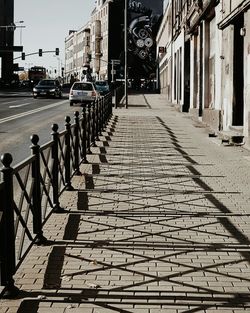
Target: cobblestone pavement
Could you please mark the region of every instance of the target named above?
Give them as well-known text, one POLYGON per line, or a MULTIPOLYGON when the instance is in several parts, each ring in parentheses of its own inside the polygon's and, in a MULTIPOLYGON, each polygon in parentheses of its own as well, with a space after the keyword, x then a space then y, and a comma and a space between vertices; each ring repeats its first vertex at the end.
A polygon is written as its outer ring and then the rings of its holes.
POLYGON ((241 147, 222 145, 218 138, 210 138, 206 129, 200 124, 191 120, 188 115, 178 112, 159 95, 135 95, 129 97, 129 109, 116 109, 106 131, 88 158, 91 163, 81 166, 82 176, 73 177, 74 191, 66 191, 61 198, 61 204, 67 211, 63 214, 53 214, 45 226, 44 235, 51 241, 50 245, 33 247, 16 274, 16 284, 21 290, 19 298, 14 300, 0 300, 0 313, 79 313, 109 313, 113 312, 132 313, 177 313, 198 312, 209 313, 250 312, 250 238, 250 209, 249 205, 250 153, 241 147))

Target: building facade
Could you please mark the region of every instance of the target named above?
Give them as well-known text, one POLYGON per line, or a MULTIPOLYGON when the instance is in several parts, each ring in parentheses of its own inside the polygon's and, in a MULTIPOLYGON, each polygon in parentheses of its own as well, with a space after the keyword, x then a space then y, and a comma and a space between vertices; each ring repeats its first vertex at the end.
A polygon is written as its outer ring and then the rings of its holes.
POLYGON ((69 35, 65 39, 65 82, 69 82, 73 80, 71 79, 78 80, 84 80, 90 67, 90 52, 91 54, 90 45, 90 25, 88 24, 81 28, 77 31, 73 30, 69 31, 69 35))
POLYGON ((93 69, 93 74, 94 79, 99 80, 108 80, 109 72, 109 64, 110 60, 109 55, 109 27, 110 7, 111 1, 99 0, 96 4, 95 10, 92 13, 91 17, 92 33, 91 40, 92 52, 91 65, 93 69))
MULTIPOLYGON (((250 137, 249 102, 250 62, 250 0, 228 0, 214 1, 202 0, 171 0, 164 14, 168 17, 172 11, 172 35, 167 35, 169 31, 166 23, 161 25, 161 31, 158 35, 158 50, 164 40, 164 46, 172 46, 171 60, 172 74, 167 80, 167 85, 171 84, 171 101, 177 106, 180 111, 187 112, 195 118, 203 122, 216 132, 234 132, 245 136, 247 145, 250 137)), ((160 84, 162 92, 164 92, 166 76, 160 75, 160 84)), ((160 69, 164 66, 162 58, 159 65, 160 69)), ((168 18, 164 16, 163 22, 168 18)))
POLYGON ((172 43, 172 13, 171 6, 169 3, 165 9, 165 13, 162 20, 156 39, 157 47, 158 47, 157 52, 157 57, 159 66, 158 67, 158 78, 161 82, 158 87, 161 93, 166 94, 167 100, 172 102, 172 43))
POLYGON ((249 146, 250 130, 250 122, 249 118, 250 114, 250 1, 229 0, 227 1, 222 1, 220 6, 221 14, 221 18, 218 24, 218 27, 222 34, 221 61, 222 70, 221 89, 222 94, 221 101, 221 106, 223 121, 223 128, 226 130, 233 129, 241 132, 246 138, 247 143, 249 146))

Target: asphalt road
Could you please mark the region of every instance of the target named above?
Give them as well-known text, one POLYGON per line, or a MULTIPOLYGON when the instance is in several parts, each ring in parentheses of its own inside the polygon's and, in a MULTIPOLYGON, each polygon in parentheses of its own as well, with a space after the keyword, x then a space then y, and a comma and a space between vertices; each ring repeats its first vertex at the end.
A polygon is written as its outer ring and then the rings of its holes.
POLYGON ((30 137, 33 134, 37 134, 40 139, 39 144, 41 145, 47 142, 51 139, 51 125, 56 122, 59 126, 59 131, 64 129, 64 123, 65 116, 69 115, 72 119, 73 122, 75 110, 81 112, 81 107, 76 105, 72 107, 70 107, 67 94, 66 93, 62 99, 49 99, 43 98, 33 99, 28 92, 27 94, 17 95, 10 97, 1 96, 0 101, 0 155, 7 152, 12 154, 13 158, 13 165, 18 163, 26 158, 31 153, 29 148, 31 144, 30 137))

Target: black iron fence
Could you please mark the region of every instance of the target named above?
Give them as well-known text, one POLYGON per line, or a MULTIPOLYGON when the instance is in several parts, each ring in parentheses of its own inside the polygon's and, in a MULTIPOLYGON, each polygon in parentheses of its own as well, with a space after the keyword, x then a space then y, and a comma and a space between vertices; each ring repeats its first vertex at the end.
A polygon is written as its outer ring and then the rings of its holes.
POLYGON ((80 163, 87 163, 87 154, 91 152, 91 146, 95 146, 98 139, 112 114, 112 95, 109 94, 92 103, 82 107, 82 112, 75 111, 73 122, 68 115, 65 119, 65 129, 59 133, 57 124, 52 124, 51 141, 41 146, 39 144, 39 139, 38 135, 31 135, 31 156, 12 168, 12 156, 8 153, 1 155, 2 169, 2 179, 0 182, 0 281, 3 289, 2 296, 7 297, 12 297, 18 292, 13 277, 17 269, 27 254, 33 244, 42 244, 47 241, 43 234, 43 226, 53 212, 64 212, 60 205, 60 196, 64 190, 72 190, 71 180, 74 175, 80 175, 80 163))

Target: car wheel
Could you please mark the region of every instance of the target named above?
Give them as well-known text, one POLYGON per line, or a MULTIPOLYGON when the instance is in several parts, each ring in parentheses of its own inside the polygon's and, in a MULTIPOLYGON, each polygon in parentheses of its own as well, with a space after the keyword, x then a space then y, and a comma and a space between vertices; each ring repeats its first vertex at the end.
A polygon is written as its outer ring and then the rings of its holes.
POLYGON ((70 101, 70 106, 73 106, 74 102, 72 101, 70 101))
POLYGON ((60 92, 58 96, 61 100, 62 97, 62 93, 60 92))
POLYGON ((33 98, 36 99, 38 97, 35 95, 33 95, 33 98))

